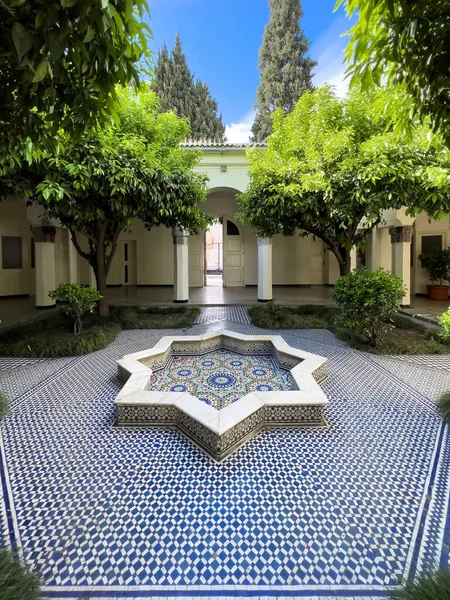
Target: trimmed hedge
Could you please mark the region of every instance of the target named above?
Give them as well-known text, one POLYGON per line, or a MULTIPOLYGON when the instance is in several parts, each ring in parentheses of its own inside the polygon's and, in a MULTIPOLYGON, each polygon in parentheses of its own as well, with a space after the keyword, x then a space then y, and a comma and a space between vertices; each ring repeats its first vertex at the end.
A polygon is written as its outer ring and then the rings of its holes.
POLYGON ((200 308, 187 306, 153 307, 124 306, 122 307, 116 307, 111 310, 111 319, 119 323, 123 329, 174 329, 189 328, 193 326, 196 319, 200 312, 200 308))
POLYGON ((94 314, 87 314, 84 319, 84 326, 79 335, 74 335, 72 321, 67 315, 61 314, 38 321, 18 326, 11 330, 0 333, 0 356, 52 358, 73 356, 80 355, 103 349, 115 340, 122 329, 173 329, 188 328, 193 325, 200 311, 197 307, 173 307, 117 307, 111 309, 111 314, 109 318, 102 318, 94 314))
POLYGON ((315 329, 320 328, 330 330, 340 339, 356 349, 374 354, 391 355, 450 354, 450 343, 446 343, 439 334, 439 330, 427 326, 411 318, 396 314, 389 321, 389 327, 383 337, 375 347, 363 336, 351 330, 341 326, 339 320, 339 308, 327 306, 305 305, 294 307, 281 306, 270 303, 262 306, 256 306, 249 309, 249 314, 253 324, 264 329, 315 329))
POLYGON ((333 309, 326 307, 318 307, 311 305, 305 305, 297 307, 288 307, 272 303, 268 303, 264 305, 251 307, 248 311, 252 324, 265 329, 326 329, 329 325, 329 320, 333 313, 333 309))

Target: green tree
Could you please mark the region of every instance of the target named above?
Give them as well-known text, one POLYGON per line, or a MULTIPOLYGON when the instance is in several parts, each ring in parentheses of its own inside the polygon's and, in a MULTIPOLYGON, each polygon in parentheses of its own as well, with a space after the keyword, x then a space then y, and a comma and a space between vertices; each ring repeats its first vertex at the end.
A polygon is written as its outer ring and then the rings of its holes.
MULTIPOLYGON (((359 19, 350 31, 350 39, 347 49, 347 56, 352 84, 363 85, 366 89, 386 82, 391 85, 403 84, 413 100, 412 104, 404 103, 402 113, 404 123, 408 125, 416 112, 423 118, 429 118, 434 131, 441 131, 445 138, 447 145, 450 146, 450 46, 448 42, 450 35, 450 5, 448 0, 338 0, 337 7, 345 3, 347 12, 350 16, 357 15, 359 19)), ((395 105, 397 117, 401 106, 395 105)))
POLYGON ((191 137, 196 140, 206 139, 218 142, 223 142, 225 138, 225 129, 221 115, 218 115, 218 105, 212 96, 206 83, 198 80, 194 81, 194 77, 188 66, 185 54, 182 48, 178 33, 170 57, 165 44, 159 54, 153 81, 153 88, 156 92, 159 99, 161 113, 172 109, 177 116, 188 119, 191 128, 190 133, 191 137))
POLYGON ((337 259, 342 276, 350 271, 350 251, 353 246, 363 244, 365 235, 380 221, 384 210, 406 206, 409 213, 413 214, 421 208, 436 218, 449 209, 448 193, 450 181, 449 170, 441 164, 448 165, 448 151, 428 147, 426 129, 418 130, 413 141, 386 128, 386 122, 376 116, 376 96, 354 91, 345 99, 339 99, 328 85, 303 95, 289 116, 278 110, 274 119, 274 131, 267 141, 267 149, 249 149, 248 154, 250 166, 250 186, 240 198, 241 219, 250 225, 258 236, 269 237, 279 233, 290 236, 301 229, 302 235, 311 234, 324 242, 337 259))
POLYGON ((173 77, 174 79, 173 68, 173 64, 166 45, 165 43, 163 47, 159 53, 154 72, 154 76, 152 86, 158 97, 160 104, 160 112, 167 112, 170 110, 174 110, 171 100, 173 77))
POLYGON ((292 110, 299 97, 307 90, 312 90, 312 75, 313 69, 317 63, 307 56, 309 43, 301 28, 300 21, 303 15, 301 0, 269 0, 270 12, 270 19, 265 29, 259 56, 260 84, 258 88, 255 108, 257 112, 252 129, 253 141, 262 142, 269 136, 272 130, 272 124, 271 115, 278 107, 288 113, 292 110))
POLYGON ((109 121, 117 103, 116 85, 140 84, 139 70, 146 66, 147 46, 150 30, 143 20, 147 7, 146 0, 15 0, 1 0, 0 5, 0 142, 4 148, 14 146, 18 134, 27 137, 48 131, 48 124, 67 129, 75 129, 109 121), (46 129, 42 129, 42 115, 45 116, 46 129))
POLYGON ((120 92, 119 114, 120 124, 112 125, 101 130, 87 130, 80 139, 65 139, 58 152, 46 154, 38 164, 33 164, 23 178, 28 180, 32 199, 45 207, 50 217, 57 219, 70 230, 73 242, 79 254, 88 261, 94 270, 98 290, 102 297, 99 301, 99 313, 105 317, 109 311, 106 296, 106 280, 116 249, 119 235, 136 218, 140 218, 148 228, 159 225, 196 229, 206 227, 212 220, 199 209, 199 204, 205 200, 206 192, 205 178, 191 170, 198 160, 198 153, 186 152, 180 145, 187 135, 188 124, 171 113, 159 114, 159 105, 154 93, 146 88, 136 96, 127 88, 120 92))
POLYGON ((225 142, 225 127, 222 119, 222 115, 217 116, 218 110, 218 103, 212 96, 206 83, 197 80, 194 89, 194 95, 195 107, 191 124, 194 134, 194 139, 202 140, 208 140, 216 142, 225 142))

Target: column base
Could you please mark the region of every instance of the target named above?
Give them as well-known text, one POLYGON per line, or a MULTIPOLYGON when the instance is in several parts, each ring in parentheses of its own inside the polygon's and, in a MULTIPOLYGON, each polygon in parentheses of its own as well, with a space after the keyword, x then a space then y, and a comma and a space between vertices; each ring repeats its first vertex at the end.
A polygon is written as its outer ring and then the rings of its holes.
POLYGON ((56 308, 56 304, 51 304, 53 305, 46 305, 40 306, 36 305, 35 308, 40 310, 51 309, 56 308))
POLYGON ((188 299, 184 300, 178 300, 174 299, 173 302, 176 303, 188 303, 189 301, 188 299))
POLYGON ((259 299, 258 297, 258 302, 265 303, 271 302, 274 300, 272 299, 259 299))

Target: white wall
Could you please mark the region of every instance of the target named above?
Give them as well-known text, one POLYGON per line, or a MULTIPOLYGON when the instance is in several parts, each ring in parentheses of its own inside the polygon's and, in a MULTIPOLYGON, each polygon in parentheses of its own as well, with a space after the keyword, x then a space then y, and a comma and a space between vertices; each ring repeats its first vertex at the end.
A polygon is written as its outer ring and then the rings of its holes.
POLYGON ((55 282, 57 287, 61 283, 66 283, 70 281, 69 268, 69 240, 67 234, 67 230, 59 227, 56 228, 55 245, 55 282))
POLYGON ((27 218, 26 204, 24 200, 9 200, 0 202, 0 296, 30 294, 34 294, 34 271, 31 267, 31 236, 30 224, 27 218), (1 236, 16 236, 22 238, 22 269, 2 269, 2 249, 1 236))

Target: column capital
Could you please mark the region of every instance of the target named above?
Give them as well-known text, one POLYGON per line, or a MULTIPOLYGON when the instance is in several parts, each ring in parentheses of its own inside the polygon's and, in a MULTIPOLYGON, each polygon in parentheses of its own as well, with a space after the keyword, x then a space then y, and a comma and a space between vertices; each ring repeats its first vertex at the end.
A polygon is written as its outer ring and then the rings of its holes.
POLYGON ((54 226, 44 225, 34 226, 31 227, 35 243, 42 243, 44 242, 55 243, 56 229, 54 226))
POLYGON ((264 238, 258 237, 257 240, 257 245, 260 246, 265 246, 272 245, 273 238, 264 238))
POLYGON ((410 243, 412 240, 412 226, 399 226, 397 227, 393 227, 389 228, 389 233, 391 237, 391 244, 400 243, 410 243))
POLYGON ((188 245, 189 233, 189 231, 184 229, 173 229, 172 232, 173 240, 173 244, 176 245, 188 245))

